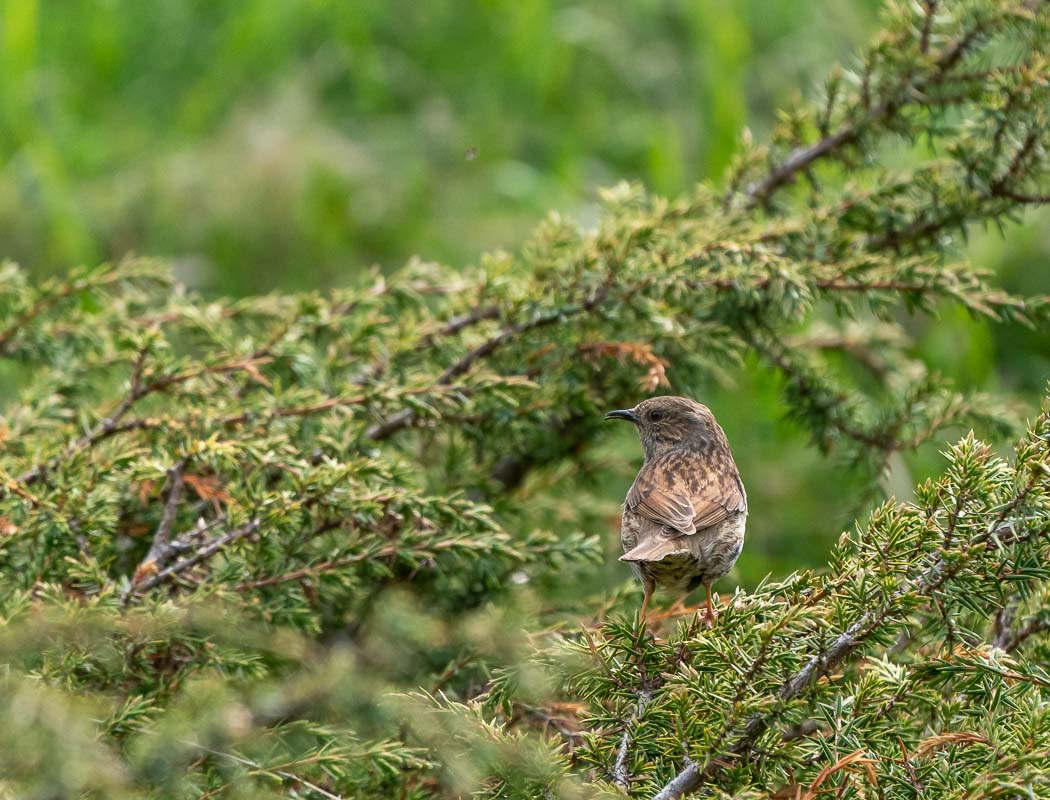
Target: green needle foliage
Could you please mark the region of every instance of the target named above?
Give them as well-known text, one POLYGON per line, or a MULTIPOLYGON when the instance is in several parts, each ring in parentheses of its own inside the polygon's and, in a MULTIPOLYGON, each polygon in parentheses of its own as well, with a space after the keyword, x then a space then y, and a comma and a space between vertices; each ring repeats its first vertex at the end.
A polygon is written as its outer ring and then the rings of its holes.
POLYGON ((1050 134, 1050 11, 1044 2, 929 2, 888 6, 884 32, 851 70, 836 70, 817 99, 786 112, 768 144, 745 140, 726 182, 671 201, 626 184, 604 193, 605 212, 593 230, 552 215, 516 253, 493 253, 465 272, 421 261, 357 289, 210 302, 174 283, 164 266, 136 260, 33 286, 13 264, 0 273, 0 360, 10 385, 0 421, 0 795, 15 797, 677 798, 693 791, 738 798, 1050 797, 1050 425, 1050 407, 1034 418, 1009 457, 969 433, 947 451, 943 475, 917 487, 912 501, 886 500, 840 539, 825 570, 777 577, 725 600, 713 631, 685 606, 657 615, 649 632, 630 613, 637 589, 593 597, 573 590, 602 557, 599 541, 614 534, 593 524, 601 414, 655 392, 691 394, 752 358, 782 375, 784 409, 823 451, 841 454, 874 485, 891 458, 960 425, 997 439, 1009 428, 1000 402, 959 392, 912 357, 909 318, 957 306, 993 323, 1048 324, 1046 300, 1011 296, 952 254, 969 225, 1009 223, 1046 196, 1050 134))

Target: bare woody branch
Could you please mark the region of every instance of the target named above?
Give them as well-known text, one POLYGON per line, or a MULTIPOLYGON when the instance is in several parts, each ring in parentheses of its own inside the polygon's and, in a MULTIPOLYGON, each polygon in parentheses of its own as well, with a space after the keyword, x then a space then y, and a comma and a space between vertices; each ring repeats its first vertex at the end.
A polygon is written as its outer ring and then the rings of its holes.
POLYGON ((611 772, 614 783, 625 789, 629 788, 630 776, 628 767, 632 730, 639 722, 653 696, 652 691, 644 690, 639 692, 637 702, 634 711, 629 719, 625 722, 624 729, 616 759, 611 772))
POLYGON ((148 591, 180 575, 190 569, 210 559, 228 545, 256 533, 261 528, 261 521, 257 518, 253 518, 240 526, 210 540, 201 546, 192 554, 178 561, 137 585, 128 593, 125 603, 129 602, 134 596, 148 591))
POLYGON ((168 492, 160 520, 152 538, 151 545, 146 555, 134 571, 129 588, 123 597, 126 602, 128 596, 143 579, 158 572, 170 558, 173 552, 170 540, 170 534, 176 518, 183 491, 184 483, 183 475, 186 465, 186 460, 182 459, 167 471, 168 485, 168 492))

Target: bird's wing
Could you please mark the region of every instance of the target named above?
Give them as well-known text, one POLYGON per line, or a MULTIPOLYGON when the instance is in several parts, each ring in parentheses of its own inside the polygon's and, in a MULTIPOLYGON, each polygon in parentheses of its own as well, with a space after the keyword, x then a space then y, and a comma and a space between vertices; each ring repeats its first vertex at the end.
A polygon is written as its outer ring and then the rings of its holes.
POLYGON ((672 453, 647 463, 639 473, 627 496, 625 506, 656 524, 679 534, 693 535, 698 530, 719 524, 731 514, 746 509, 746 501, 735 465, 713 465, 691 453, 672 453))

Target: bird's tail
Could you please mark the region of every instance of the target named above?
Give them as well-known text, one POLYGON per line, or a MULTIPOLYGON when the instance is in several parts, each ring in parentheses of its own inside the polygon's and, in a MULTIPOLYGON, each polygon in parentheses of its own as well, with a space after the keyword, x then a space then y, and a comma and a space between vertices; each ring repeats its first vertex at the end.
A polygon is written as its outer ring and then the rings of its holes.
POLYGON ((686 554, 690 552, 687 545, 680 538, 671 538, 653 537, 645 540, 619 558, 620 561, 629 562, 650 562, 659 561, 669 556, 680 554, 686 554))

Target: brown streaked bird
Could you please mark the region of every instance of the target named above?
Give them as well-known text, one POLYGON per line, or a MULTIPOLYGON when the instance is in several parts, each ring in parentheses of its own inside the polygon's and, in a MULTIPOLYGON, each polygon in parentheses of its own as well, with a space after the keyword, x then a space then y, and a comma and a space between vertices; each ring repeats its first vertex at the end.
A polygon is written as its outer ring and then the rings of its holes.
POLYGON ((625 499, 621 527, 621 540, 625 553, 619 560, 628 562, 645 589, 641 615, 644 620, 655 585, 686 592, 704 584, 707 591, 706 618, 710 624, 714 619, 710 584, 730 571, 742 550, 747 512, 746 494, 724 432, 706 406, 684 397, 664 396, 647 399, 631 409, 610 411, 605 418, 626 420, 636 424, 644 453, 644 462, 625 499))

